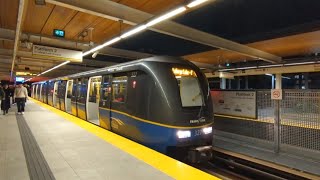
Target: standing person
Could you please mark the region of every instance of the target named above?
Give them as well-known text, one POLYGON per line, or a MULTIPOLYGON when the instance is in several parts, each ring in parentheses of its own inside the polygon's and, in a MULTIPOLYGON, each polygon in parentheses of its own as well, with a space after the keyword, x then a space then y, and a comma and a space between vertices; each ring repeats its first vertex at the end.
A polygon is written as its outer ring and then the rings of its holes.
POLYGON ((10 107, 10 102, 11 90, 10 90, 8 85, 6 85, 8 84, 4 85, 3 90, 4 91, 4 95, 2 99, 1 108, 3 111, 3 115, 7 114, 10 107))
POLYGON ((17 104, 18 110, 18 114, 24 114, 25 103, 27 98, 28 98, 28 93, 26 88, 22 86, 21 82, 15 89, 14 93, 14 97, 15 101, 17 104))
POLYGON ((1 85, 0 86, 0 94, 1 106, 1 110, 3 105, 4 99, 3 101, 5 94, 1 85))

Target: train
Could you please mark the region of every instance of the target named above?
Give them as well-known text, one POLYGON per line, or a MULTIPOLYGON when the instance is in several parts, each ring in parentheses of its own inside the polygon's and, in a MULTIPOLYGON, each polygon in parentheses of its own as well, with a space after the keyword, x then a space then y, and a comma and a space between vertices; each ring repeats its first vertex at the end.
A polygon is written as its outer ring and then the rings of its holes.
POLYGON ((188 149, 189 155, 194 158, 203 155, 210 156, 210 148, 212 144, 213 134, 213 108, 210 91, 206 77, 197 66, 190 62, 181 58, 165 56, 159 56, 142 59, 116 65, 75 74, 39 82, 33 83, 31 88, 33 98, 54 107, 97 125, 162 153, 167 154, 183 149, 188 149))

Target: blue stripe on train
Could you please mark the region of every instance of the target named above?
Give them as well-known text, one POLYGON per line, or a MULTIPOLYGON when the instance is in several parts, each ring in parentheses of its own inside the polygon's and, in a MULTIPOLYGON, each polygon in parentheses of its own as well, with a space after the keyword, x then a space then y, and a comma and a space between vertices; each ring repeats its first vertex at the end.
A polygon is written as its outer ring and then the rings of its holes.
MULTIPOLYGON (((121 135, 129 138, 140 143, 158 151, 165 153, 167 149, 167 147, 172 146, 177 146, 179 143, 187 140, 190 145, 190 142, 199 142, 204 136, 197 136, 196 131, 201 131, 201 128, 189 129, 191 132, 191 138, 185 139, 178 139, 176 134, 179 129, 166 127, 153 124, 137 120, 133 118, 123 114, 116 112, 111 111, 112 120, 111 125, 112 129, 111 130, 121 135)), ((111 112, 105 109, 100 109, 100 119, 107 120, 107 114, 111 112)))

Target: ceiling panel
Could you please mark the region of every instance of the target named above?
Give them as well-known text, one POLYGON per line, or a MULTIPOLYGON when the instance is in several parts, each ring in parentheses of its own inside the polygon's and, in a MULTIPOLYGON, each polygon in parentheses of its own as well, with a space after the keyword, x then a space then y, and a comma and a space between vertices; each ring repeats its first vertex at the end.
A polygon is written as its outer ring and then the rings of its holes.
POLYGON ((3 41, 3 48, 8 49, 13 49, 14 43, 13 41, 3 41))
POLYGON ((183 3, 186 0, 112 0, 114 1, 136 9, 153 14, 157 14, 170 9, 171 8, 178 6, 178 5, 183 3))
POLYGON ((101 43, 107 40, 112 37, 120 34, 120 32, 123 32, 132 26, 122 23, 120 28, 120 22, 110 21, 112 20, 103 19, 102 21, 95 26, 94 25, 93 41, 96 42, 101 43))
POLYGON ((82 32, 87 28, 88 28, 97 21, 99 20, 99 17, 88 14, 83 13, 81 12, 77 12, 77 13, 74 17, 66 26, 64 30, 65 30, 65 37, 68 39, 78 39, 78 35, 82 32))
POLYGON ((138 9, 142 11, 149 12, 147 13, 155 14, 155 15, 160 13, 165 12, 180 5, 184 3, 184 0, 165 0, 167 1, 161 0, 149 0, 149 1, 140 7, 138 9))
POLYGON ((24 24, 23 29, 24 32, 39 33, 40 33, 47 20, 51 13, 54 7, 54 5, 48 3, 47 2, 45 6, 43 5, 35 5, 35 1, 33 0, 29 0, 26 17, 25 20, 24 24))
POLYGON ((50 16, 44 26, 41 32, 42 34, 51 35, 52 35, 53 31, 53 29, 64 29, 68 23, 72 20, 72 18, 76 15, 77 11, 59 6, 55 6, 50 16))
POLYGON ((19 4, 19 0, 0 0, 0 27, 3 28, 10 29, 14 30, 16 27, 18 10, 19 4))
MULTIPOLYGON (((315 31, 313 32, 305 33, 297 35, 290 36, 263 41, 247 44, 248 46, 264 51, 283 57, 288 57, 292 56, 305 55, 313 53, 320 52, 320 31, 315 31)), ((210 51, 184 56, 188 60, 214 64, 224 63, 228 62, 228 63, 244 61, 245 60, 253 60, 252 58, 233 52, 222 50, 213 50, 210 51)))

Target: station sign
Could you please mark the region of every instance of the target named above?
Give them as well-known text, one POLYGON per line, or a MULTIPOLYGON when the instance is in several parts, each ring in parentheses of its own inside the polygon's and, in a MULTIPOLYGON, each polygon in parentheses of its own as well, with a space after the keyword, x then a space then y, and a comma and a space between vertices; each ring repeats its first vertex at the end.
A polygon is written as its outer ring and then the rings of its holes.
POLYGON ((33 45, 33 50, 32 52, 33 56, 51 59, 58 60, 76 62, 82 62, 82 51, 78 51, 66 49, 59 48, 46 46, 37 45, 33 45))
POLYGON ((271 99, 274 100, 282 100, 282 89, 271 89, 271 99))
POLYGON ((213 107, 214 114, 226 115, 239 117, 246 118, 251 118, 256 119, 257 117, 257 110, 256 91, 231 91, 217 90, 213 90, 215 91, 211 91, 211 95, 214 109, 213 107))

